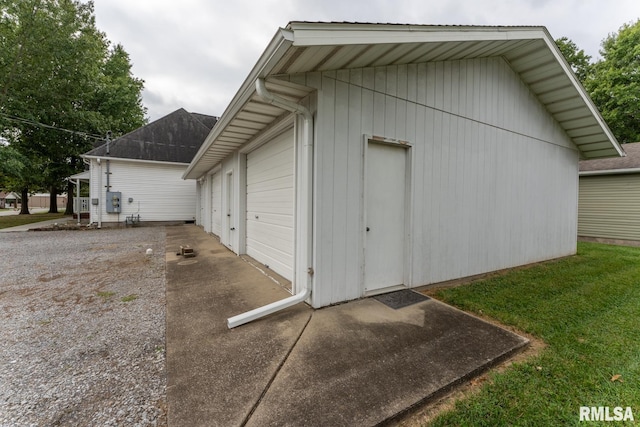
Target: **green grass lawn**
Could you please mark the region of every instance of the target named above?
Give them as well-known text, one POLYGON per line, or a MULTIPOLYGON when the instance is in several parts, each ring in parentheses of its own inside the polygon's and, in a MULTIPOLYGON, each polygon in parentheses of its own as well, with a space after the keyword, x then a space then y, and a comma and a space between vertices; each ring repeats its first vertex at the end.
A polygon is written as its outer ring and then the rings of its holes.
POLYGON ((0 216, 0 229, 23 225, 37 222, 61 218, 65 217, 64 213, 53 214, 45 213, 34 213, 27 215, 16 215, 0 216))
POLYGON ((636 424, 640 424, 640 248, 635 248, 579 242, 577 256, 542 264, 464 286, 436 291, 435 297, 464 310, 485 315, 542 339, 548 345, 540 354, 501 373, 491 374, 491 380, 478 393, 458 402, 453 410, 438 417, 430 426, 498 426, 625 425, 621 422, 579 422, 580 406, 586 406, 631 407, 636 424))

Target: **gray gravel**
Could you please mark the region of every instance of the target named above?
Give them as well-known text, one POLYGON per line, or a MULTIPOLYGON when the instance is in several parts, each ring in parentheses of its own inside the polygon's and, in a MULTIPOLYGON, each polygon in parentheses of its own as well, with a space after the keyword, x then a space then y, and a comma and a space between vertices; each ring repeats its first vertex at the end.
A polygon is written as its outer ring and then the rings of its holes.
POLYGON ((128 229, 0 233, 0 373, 0 426, 51 426, 60 425, 145 426, 166 425, 165 316, 165 229, 161 227, 143 227, 128 229), (154 251, 152 255, 145 254, 148 247, 154 251))

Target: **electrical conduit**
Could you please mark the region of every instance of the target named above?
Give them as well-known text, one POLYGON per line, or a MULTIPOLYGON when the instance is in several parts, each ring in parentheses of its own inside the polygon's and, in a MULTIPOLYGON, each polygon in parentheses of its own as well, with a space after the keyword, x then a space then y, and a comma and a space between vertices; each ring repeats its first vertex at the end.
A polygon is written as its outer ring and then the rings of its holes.
POLYGON ((311 294, 313 270, 312 266, 313 258, 312 253, 313 185, 313 115, 306 107, 288 100, 276 96, 267 90, 264 79, 260 78, 256 80, 256 92, 263 100, 273 105, 302 116, 304 124, 303 133, 303 154, 302 167, 297 169, 303 172, 301 179, 302 191, 298 191, 301 201, 297 226, 306 233, 302 242, 298 238, 298 243, 303 243, 299 249, 304 252, 301 258, 308 266, 306 272, 301 272, 301 262, 296 263, 295 279, 301 278, 306 273, 305 280, 296 280, 302 287, 295 295, 235 316, 227 319, 229 329, 245 324, 299 303, 305 301, 311 294))

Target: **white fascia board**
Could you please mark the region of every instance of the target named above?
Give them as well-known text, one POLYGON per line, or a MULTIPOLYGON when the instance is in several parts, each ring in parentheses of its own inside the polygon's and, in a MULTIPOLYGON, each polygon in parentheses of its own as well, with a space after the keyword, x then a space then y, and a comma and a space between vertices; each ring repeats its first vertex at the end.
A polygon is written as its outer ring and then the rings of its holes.
POLYGON ((121 162, 142 163, 161 165, 175 166, 186 167, 188 163, 161 161, 146 160, 138 159, 123 158, 107 156, 94 156, 82 155, 81 157, 85 159, 96 160, 101 160, 99 161, 108 160, 112 160, 121 162))
POLYGON ((628 168, 624 169, 613 169, 607 170, 587 171, 583 171, 579 172, 579 176, 588 176, 607 175, 630 174, 640 173, 640 168, 628 168))
POLYGON ((622 149, 620 145, 615 137, 602 117, 601 114, 593 102, 583 86, 575 75, 571 67, 568 63, 550 34, 545 27, 544 32, 544 40, 554 57, 570 80, 584 103, 598 123, 600 127, 614 147, 620 157, 626 157, 626 153, 622 149))
POLYGON ((214 174, 218 172, 222 169, 222 165, 223 164, 219 163, 211 169, 207 174, 209 176, 214 174))
POLYGON ((83 172, 72 175, 66 178, 66 179, 71 180, 77 180, 75 179, 84 180, 90 180, 91 175, 89 170, 83 172))
POLYGON ((204 155, 210 148, 216 139, 220 136, 235 117, 255 93, 255 82, 258 78, 262 78, 266 77, 276 64, 285 54, 293 42, 293 33, 289 30, 280 28, 276 33, 267 47, 238 91, 217 122, 192 160, 182 177, 184 179, 197 179, 203 174, 194 170, 204 155))
POLYGON ((299 23, 290 23, 288 27, 294 31, 294 46, 344 45, 363 44, 408 43, 459 41, 508 40, 538 39, 543 38, 545 33, 544 27, 509 27, 433 26, 397 25, 365 24, 331 24, 299 23))

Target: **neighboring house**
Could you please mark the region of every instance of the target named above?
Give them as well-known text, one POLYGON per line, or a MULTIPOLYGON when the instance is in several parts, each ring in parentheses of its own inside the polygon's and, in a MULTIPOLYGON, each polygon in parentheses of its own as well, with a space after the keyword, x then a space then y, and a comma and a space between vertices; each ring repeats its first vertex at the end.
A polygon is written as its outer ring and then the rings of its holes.
POLYGON ((406 287, 416 287, 575 254, 577 229, 578 159, 622 155, 622 150, 544 27, 410 26, 406 25, 294 22, 277 32, 187 169, 184 178, 198 180, 199 202, 197 222, 236 253, 247 254, 293 282, 294 295, 282 305, 306 300, 315 308, 406 287))
POLYGON ((21 196, 14 192, 0 192, 0 208, 16 208, 21 202, 21 196))
POLYGON ((580 161, 578 223, 578 236, 630 240, 640 240, 640 142, 634 143, 623 144, 622 147, 626 153, 626 157, 594 160, 580 161))
MULTIPOLYGON (((216 117, 192 113, 180 109, 166 116, 88 152, 82 156, 90 165, 90 221, 101 226, 104 222, 149 221, 193 221, 196 202, 196 183, 181 180, 181 177, 192 158, 217 121, 216 117)), ((86 175, 80 173, 70 179, 79 180, 86 179, 86 175)))

